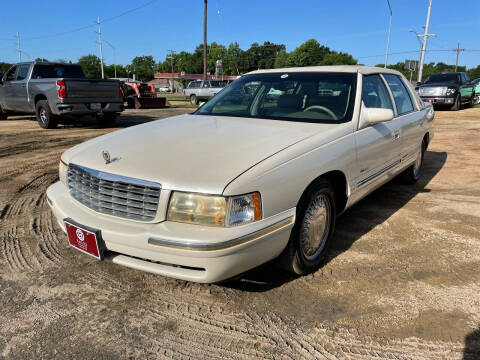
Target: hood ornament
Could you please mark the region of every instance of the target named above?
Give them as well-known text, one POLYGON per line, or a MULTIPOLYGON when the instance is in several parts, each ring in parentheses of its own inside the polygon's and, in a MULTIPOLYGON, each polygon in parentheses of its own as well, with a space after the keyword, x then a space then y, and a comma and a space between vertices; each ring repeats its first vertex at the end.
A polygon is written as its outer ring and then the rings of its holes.
POLYGON ((111 161, 110 153, 107 151, 102 151, 102 155, 104 160, 105 160, 105 164, 109 164, 111 161))

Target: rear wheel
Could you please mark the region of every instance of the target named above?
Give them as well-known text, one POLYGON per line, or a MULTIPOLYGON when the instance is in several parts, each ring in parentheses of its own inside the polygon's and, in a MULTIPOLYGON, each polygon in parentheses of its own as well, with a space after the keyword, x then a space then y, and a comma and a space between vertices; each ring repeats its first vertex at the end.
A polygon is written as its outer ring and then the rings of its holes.
POLYGON ((409 184, 413 184, 417 182, 421 175, 422 166, 423 164, 424 154, 426 147, 425 141, 423 139, 417 152, 417 156, 415 162, 402 173, 402 179, 404 183, 409 184))
POLYGON ((6 120, 8 116, 8 115, 3 109, 0 104, 0 120, 6 120))
POLYGON ((458 111, 460 109, 461 103, 460 94, 458 94, 455 99, 454 105, 451 108, 452 111, 458 111))
POLYGON ((468 104, 468 107, 471 108, 475 105, 475 93, 473 93, 470 100, 468 104))
POLYGON ((116 121, 118 114, 114 113, 98 113, 97 115, 96 113, 96 118, 99 125, 103 127, 110 127, 114 125, 116 121))
POLYGON ((328 181, 320 179, 315 185, 304 194, 297 208, 297 219, 291 234, 289 242, 286 248, 280 257, 280 261, 283 268, 298 275, 303 275, 317 270, 322 264, 327 252, 331 238, 333 234, 336 220, 336 208, 334 192, 332 187, 328 181))
POLYGON ((198 100, 195 94, 193 94, 190 96, 190 100, 191 104, 196 105, 198 105, 198 100))
POLYGON ((42 128, 47 129, 52 129, 57 127, 57 120, 53 114, 52 114, 47 100, 41 100, 37 102, 36 107, 36 117, 39 124, 42 128))

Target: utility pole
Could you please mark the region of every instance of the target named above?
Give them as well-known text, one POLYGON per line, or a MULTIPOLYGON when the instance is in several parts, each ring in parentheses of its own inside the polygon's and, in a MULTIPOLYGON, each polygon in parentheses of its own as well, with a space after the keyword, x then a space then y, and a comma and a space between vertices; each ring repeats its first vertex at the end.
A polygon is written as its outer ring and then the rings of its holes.
POLYGON ((454 49, 452 50, 456 52, 456 59, 455 72, 457 72, 458 64, 459 60, 459 56, 460 52, 466 51, 466 49, 464 48, 460 48, 460 43, 458 43, 458 45, 456 49, 454 49))
POLYGON ((23 62, 22 61, 21 53, 22 54, 20 43, 20 36, 18 31, 16 36, 17 38, 17 50, 19 58, 19 63, 23 62))
POLYGON ((203 35, 204 40, 203 47, 203 79, 206 80, 207 78, 207 0, 204 0, 204 18, 203 35))
POLYGON ((390 0, 387 0, 388 5, 390 14, 389 24, 387 40, 387 45, 386 49, 385 62, 384 68, 386 68, 388 63, 388 58, 390 39, 391 30, 392 20, 392 15, 393 15, 390 3, 390 0))
MULTIPOLYGON (((174 71, 174 59, 175 51, 173 50, 168 50, 170 54, 169 53, 169 57, 171 61, 171 72, 173 75, 174 71)), ((172 79, 171 85, 172 93, 176 92, 175 91, 174 86, 174 79, 172 79)))
POLYGON ((425 58, 425 54, 427 46, 428 37, 432 36, 436 36, 434 34, 430 34, 428 33, 429 29, 431 13, 432 4, 432 0, 429 0, 429 4, 427 14, 426 24, 424 30, 422 46, 420 57, 419 69, 418 78, 418 82, 421 82, 422 78, 423 68, 425 58))
POLYGON ((99 39, 100 53, 101 71, 102 80, 104 77, 104 73, 103 54, 102 38, 101 31, 101 26, 100 17, 97 18, 98 30, 99 39))
POLYGON ((114 68, 114 77, 117 78, 116 65, 116 50, 114 46, 108 41, 104 39, 102 40, 106 43, 112 48, 113 52, 114 68))

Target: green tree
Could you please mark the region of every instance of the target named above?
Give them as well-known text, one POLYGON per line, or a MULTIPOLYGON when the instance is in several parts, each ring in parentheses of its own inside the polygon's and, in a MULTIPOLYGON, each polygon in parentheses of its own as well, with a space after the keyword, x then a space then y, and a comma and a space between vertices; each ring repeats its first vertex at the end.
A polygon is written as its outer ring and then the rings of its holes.
POLYGON ((35 61, 38 62, 48 62, 49 60, 45 58, 36 58, 35 61))
POLYGON ((153 77, 155 66, 155 62, 152 56, 140 56, 134 58, 131 65, 133 66, 137 79, 141 81, 149 81, 153 79, 153 77))
POLYGON ((479 78, 480 78, 480 65, 477 66, 477 67, 469 69, 468 71, 469 77, 473 80, 479 78))
POLYGON ((77 62, 83 69, 85 73, 88 78, 101 78, 101 63, 99 57, 93 54, 88 54, 90 55, 83 56, 79 58, 77 62))
POLYGON ((282 51, 280 51, 276 56, 274 66, 276 68, 283 68, 288 66, 288 64, 289 54, 284 50, 282 51))
POLYGON ((301 67, 306 66, 312 66, 320 64, 324 57, 331 52, 329 48, 321 45, 314 39, 310 39, 305 42, 298 47, 290 53, 288 60, 288 66, 297 66, 301 67))
POLYGON ((3 75, 12 65, 13 64, 2 62, 0 62, 0 71, 3 75))
POLYGON ((357 60, 355 59, 349 54, 341 52, 335 52, 335 51, 325 55, 323 59, 319 64, 320 65, 355 65, 357 64, 357 60))

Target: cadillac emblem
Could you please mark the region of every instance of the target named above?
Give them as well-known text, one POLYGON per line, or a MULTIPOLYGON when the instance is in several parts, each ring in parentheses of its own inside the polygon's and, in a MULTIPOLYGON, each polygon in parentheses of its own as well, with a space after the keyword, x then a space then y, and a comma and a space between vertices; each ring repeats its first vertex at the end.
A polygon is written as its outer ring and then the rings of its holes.
POLYGON ((109 164, 111 162, 111 158, 109 152, 107 151, 102 151, 102 155, 104 160, 105 160, 105 164, 109 164))

